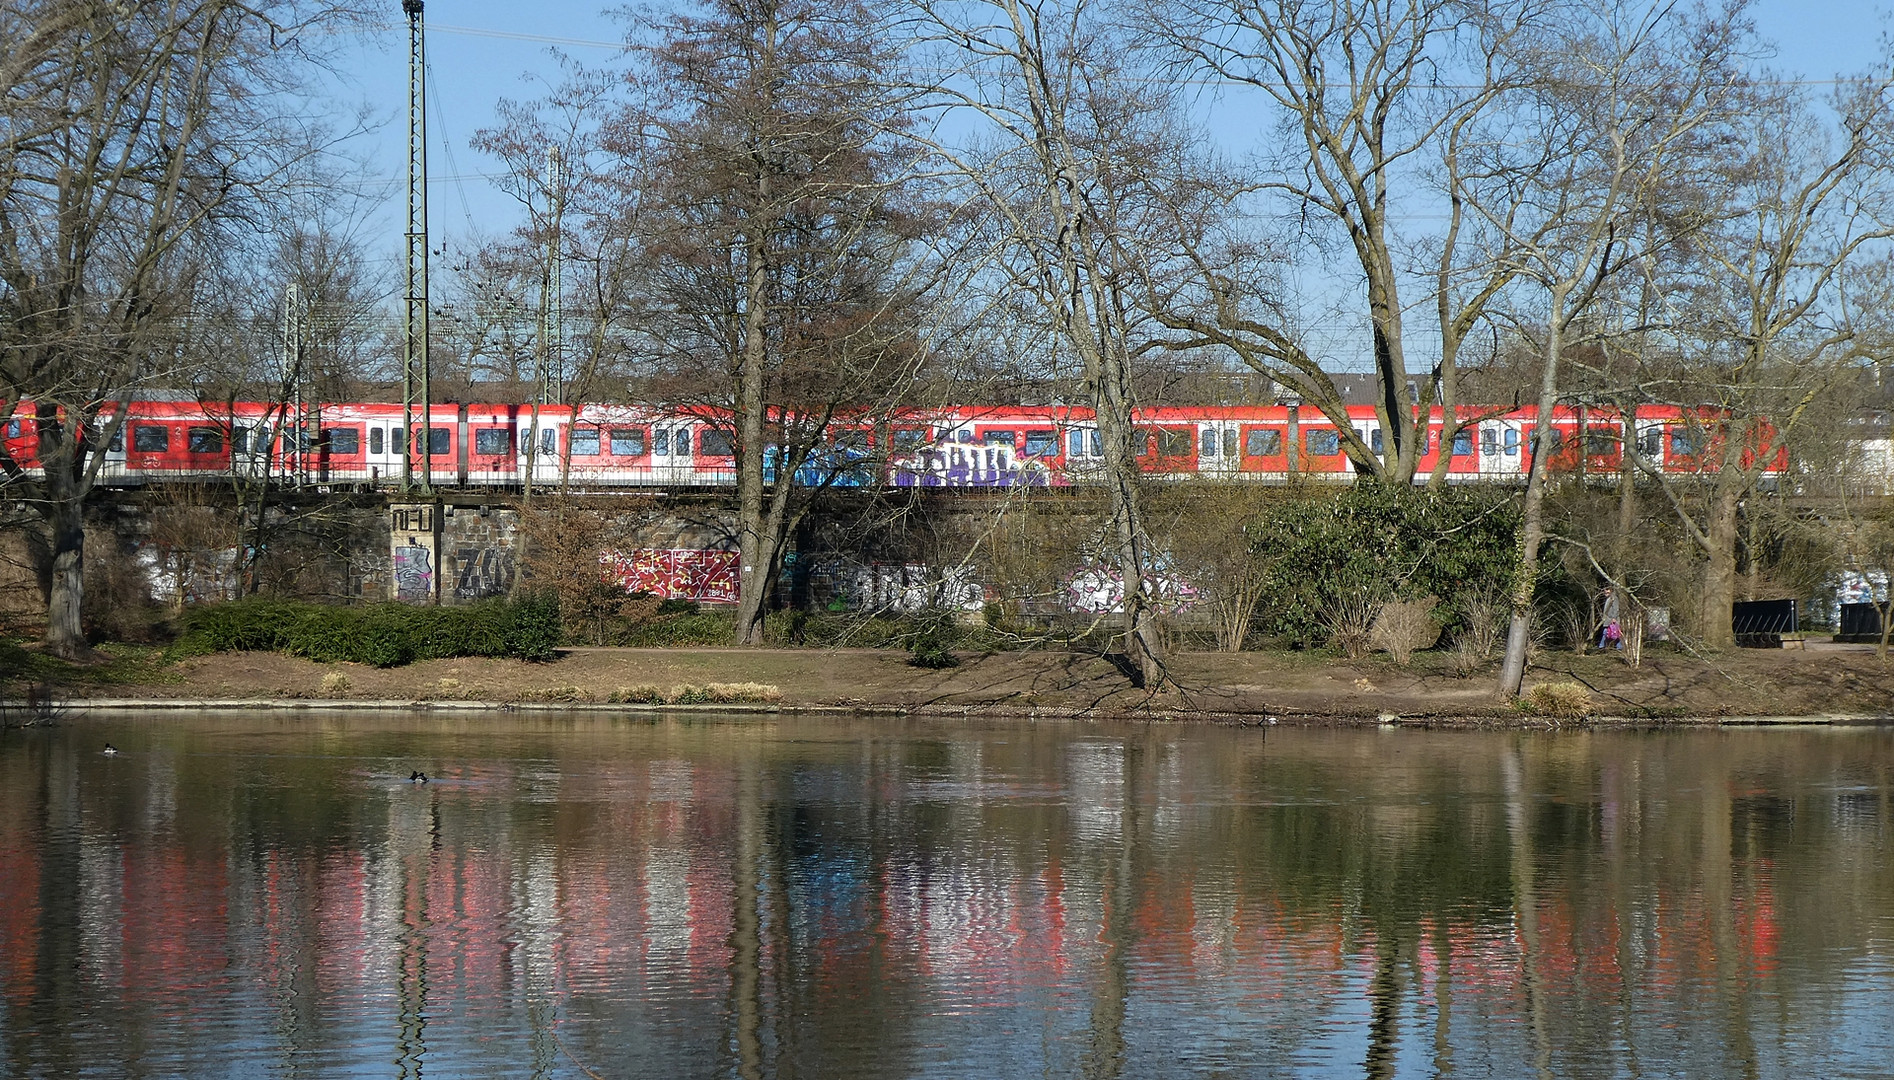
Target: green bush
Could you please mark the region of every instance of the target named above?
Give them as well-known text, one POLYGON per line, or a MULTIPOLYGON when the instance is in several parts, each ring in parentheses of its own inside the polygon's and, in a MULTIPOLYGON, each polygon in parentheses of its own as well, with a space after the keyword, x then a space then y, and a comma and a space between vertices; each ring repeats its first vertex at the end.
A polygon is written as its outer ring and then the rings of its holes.
POLYGON ((275 651, 325 663, 352 662, 381 667, 399 666, 417 660, 465 657, 507 657, 533 661, 550 660, 560 635, 557 601, 541 596, 515 601, 490 601, 463 607, 417 607, 388 602, 364 608, 337 607, 266 599, 256 599, 191 609, 185 616, 182 634, 169 653, 175 658, 227 651, 275 651))
POLYGON ((715 646, 730 645, 734 637, 734 615, 728 612, 711 612, 662 615, 627 626, 612 638, 613 643, 620 646, 650 648, 715 646))
POLYGON ((1443 619, 1456 623, 1470 601, 1483 590, 1505 596, 1516 571, 1519 506, 1512 493, 1479 488, 1428 489, 1364 481, 1341 491, 1320 491, 1305 498, 1285 500, 1246 524, 1255 556, 1268 565, 1270 584, 1257 609, 1263 631, 1309 645, 1328 636, 1330 617, 1351 602, 1376 603, 1396 599, 1441 598, 1443 619))
POLYGON ((960 662, 951 650, 964 636, 951 613, 934 613, 916 619, 916 626, 908 642, 910 665, 926 669, 939 670, 957 667, 960 662))

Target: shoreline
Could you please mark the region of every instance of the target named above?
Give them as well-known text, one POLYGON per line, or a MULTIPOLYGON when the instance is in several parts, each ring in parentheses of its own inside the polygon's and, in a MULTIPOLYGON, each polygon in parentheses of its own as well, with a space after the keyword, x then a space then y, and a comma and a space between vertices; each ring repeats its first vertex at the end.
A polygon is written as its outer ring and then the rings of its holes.
POLYGON ((420 711, 443 714, 622 715, 840 715, 1212 723, 1236 726, 1319 726, 1511 729, 1894 725, 1894 667, 1883 667, 1869 649, 1743 650, 1707 657, 1668 651, 1648 655, 1637 669, 1608 654, 1549 653, 1537 657, 1527 685, 1566 684, 1578 708, 1538 712, 1494 698, 1492 664, 1469 668, 1447 653, 1419 654, 1405 667, 1378 656, 1348 659, 1326 652, 1178 653, 1170 664, 1175 687, 1153 695, 1133 687, 1111 661, 1094 653, 1054 650, 961 654, 959 666, 938 670, 913 667, 902 651, 841 648, 569 648, 547 663, 486 659, 430 660, 395 668, 318 663, 274 653, 225 653, 168 662, 155 649, 119 648, 105 665, 45 664, 0 675, 0 723, 88 712, 261 711, 280 715, 420 711))
POLYGON ((538 716, 605 714, 658 717, 670 714, 762 716, 909 716, 933 719, 1195 723, 1250 727, 1377 727, 1431 730, 1550 730, 1757 727, 1894 727, 1894 713, 1771 714, 1670 717, 1601 714, 1578 718, 1561 718, 1508 712, 1488 714, 1237 712, 1180 708, 1083 710, 1055 707, 955 705, 728 703, 662 704, 591 702, 513 702, 427 699, 143 698, 83 698, 53 705, 0 698, 0 716, 20 715, 39 707, 48 715, 7 726, 21 728, 54 724, 91 713, 153 712, 396 713, 528 714, 538 716))

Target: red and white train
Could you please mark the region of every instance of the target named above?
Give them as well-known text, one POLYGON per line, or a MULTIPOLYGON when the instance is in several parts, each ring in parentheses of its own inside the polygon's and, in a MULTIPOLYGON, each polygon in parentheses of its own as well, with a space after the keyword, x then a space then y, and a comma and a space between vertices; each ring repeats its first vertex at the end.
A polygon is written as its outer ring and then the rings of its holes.
MULTIPOLYGON (((452 488, 500 488, 568 484, 576 488, 705 488, 734 485, 735 467, 727 414, 657 406, 592 404, 538 408, 507 404, 433 405, 427 425, 414 424, 417 474, 424 442, 432 484, 452 488)), ((208 481, 238 475, 320 485, 393 487, 402 480, 403 408, 398 404, 333 402, 290 415, 281 405, 138 400, 105 451, 101 482, 119 487, 178 480, 208 481)), ((889 421, 833 426, 828 445, 796 473, 804 483, 966 488, 1083 485, 1100 473, 1098 426, 1089 410, 1062 406, 968 406, 917 412, 889 421)), ((1279 406, 1182 406, 1139 409, 1140 466, 1151 474, 1281 482, 1295 474, 1344 475, 1353 471, 1335 423, 1314 409, 1279 406)), ((1428 476, 1443 453, 1451 480, 1521 482, 1530 466, 1536 409, 1462 408, 1463 429, 1443 444, 1437 408, 1418 472, 1428 476)), ((1642 455, 1665 472, 1688 475, 1720 467, 1731 433, 1712 411, 1649 406, 1638 409, 1633 425, 1642 455)), ((1550 468, 1613 477, 1625 462, 1622 418, 1615 412, 1561 406, 1552 416, 1550 468)), ((24 403, 5 423, 6 451, 28 473, 37 468, 34 411, 24 403)), ((1746 463, 1779 475, 1787 458, 1768 431, 1737 436, 1746 463)), ((1350 407, 1348 424, 1376 454, 1384 449, 1383 433, 1371 407, 1350 407)))

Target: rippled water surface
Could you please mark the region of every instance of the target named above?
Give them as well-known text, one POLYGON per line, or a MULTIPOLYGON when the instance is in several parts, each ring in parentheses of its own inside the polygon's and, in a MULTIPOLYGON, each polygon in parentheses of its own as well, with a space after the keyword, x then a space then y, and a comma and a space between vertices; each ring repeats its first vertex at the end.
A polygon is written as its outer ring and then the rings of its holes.
POLYGON ((104 717, 0 736, 0 1067, 6 1077, 141 1076, 717 1077, 1886 1076, 1894 1073, 1894 871, 1889 862, 1894 731, 1867 729, 1544 735, 821 719, 447 717, 104 717))

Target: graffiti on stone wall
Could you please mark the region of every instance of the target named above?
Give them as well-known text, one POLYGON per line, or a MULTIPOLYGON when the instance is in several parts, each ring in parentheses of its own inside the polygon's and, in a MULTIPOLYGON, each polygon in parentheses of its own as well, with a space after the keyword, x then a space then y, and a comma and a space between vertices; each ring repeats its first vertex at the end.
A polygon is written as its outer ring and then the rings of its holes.
POLYGON ((460 547, 455 554, 457 567, 455 597, 463 599, 477 599, 505 595, 511 591, 515 580, 516 566, 513 552, 507 549, 492 547, 460 547))
POLYGON ((423 601, 431 598, 433 589, 432 552, 428 547, 400 545, 393 548, 393 571, 396 589, 396 599, 403 601, 423 601))
MULTIPOLYGON (((1088 566, 1074 572, 1065 580, 1064 601, 1067 610, 1092 614, 1123 612, 1124 588, 1122 576, 1115 568, 1088 566)), ((1161 573, 1149 579, 1159 609, 1171 611, 1188 610, 1195 602, 1196 590, 1190 583, 1161 573)))
POLYGON ((235 599, 242 593, 237 569, 246 550, 234 547, 199 551, 168 550, 147 542, 136 549, 132 559, 145 576, 151 598, 162 603, 178 606, 235 599))
POLYGON ((682 549, 638 549, 629 551, 601 553, 601 563, 606 579, 622 586, 629 592, 647 592, 659 598, 714 603, 734 603, 738 600, 739 577, 737 567, 737 553, 729 551, 682 549))
POLYGON ((434 547, 437 522, 434 507, 425 505, 390 506, 391 560, 393 593, 394 599, 406 602, 423 602, 434 598, 435 574, 434 547))
POLYGON ((979 611, 985 600, 984 590, 967 567, 952 567, 943 573, 919 563, 859 563, 847 559, 817 558, 807 572, 810 599, 817 607, 835 611, 860 610, 908 612, 939 608, 979 611))

